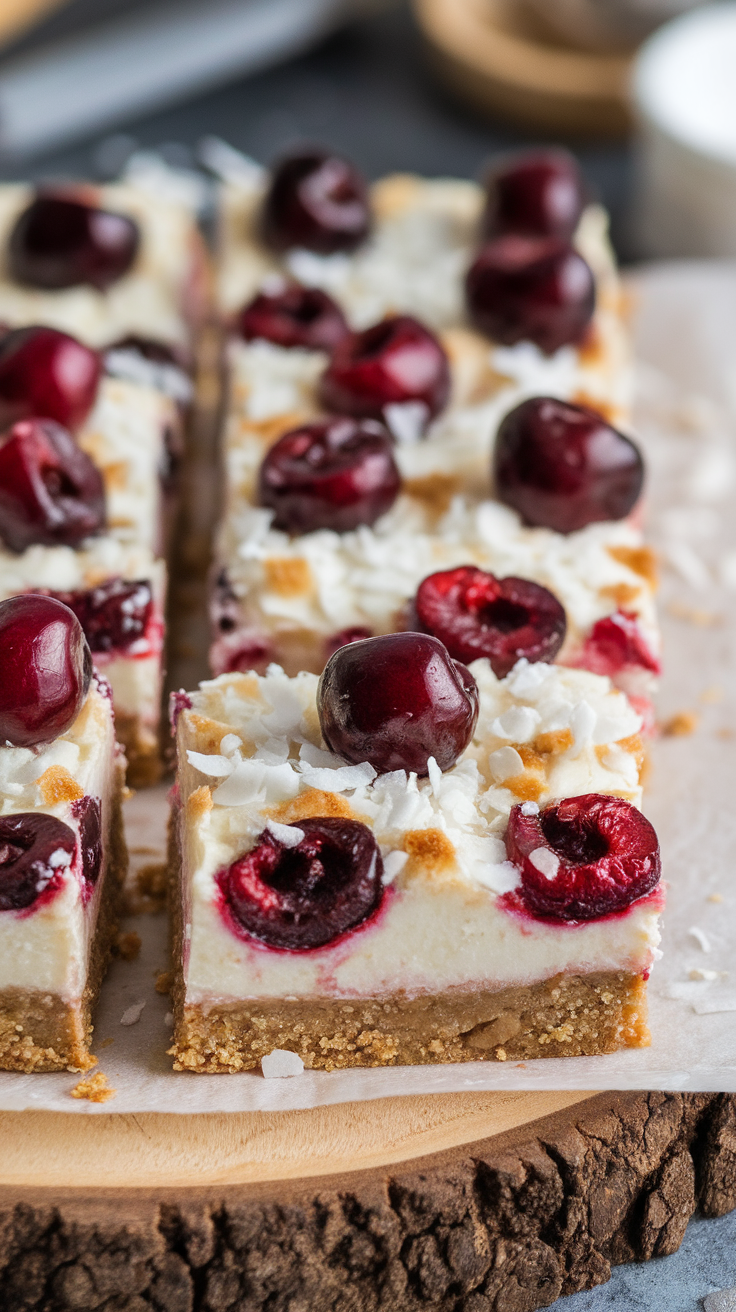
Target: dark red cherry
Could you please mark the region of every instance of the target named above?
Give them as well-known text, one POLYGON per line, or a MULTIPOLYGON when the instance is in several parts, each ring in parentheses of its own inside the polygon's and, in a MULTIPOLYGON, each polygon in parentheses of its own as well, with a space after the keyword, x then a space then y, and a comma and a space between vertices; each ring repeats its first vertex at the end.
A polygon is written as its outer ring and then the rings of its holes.
POLYGON ((366 183, 351 163, 320 148, 291 155, 280 162, 274 171, 263 209, 263 234, 267 244, 279 252, 298 246, 322 255, 354 250, 367 237, 370 226, 370 211, 366 183))
POLYGON ((509 346, 528 339, 547 354, 552 354, 563 346, 580 342, 594 314, 596 294, 593 274, 584 259, 571 245, 557 238, 539 238, 508 234, 490 241, 482 247, 466 278, 466 292, 469 316, 474 326, 497 342, 509 346))
POLYGON ((595 410, 545 396, 526 400, 504 417, 497 434, 493 458, 496 493, 499 499, 515 509, 526 523, 568 534, 594 522, 624 519, 640 497, 644 476, 643 458, 634 443, 607 423, 595 410))
POLYGON ((363 923, 375 911, 381 901, 383 865, 380 851, 370 829, 358 821, 317 817, 289 826, 304 835, 294 847, 285 845, 268 830, 262 831, 253 849, 215 876, 235 923, 247 933, 274 948, 296 951, 322 947, 363 923))
POLYGON ((12 331, 0 340, 0 429, 21 419, 35 417, 52 419, 69 429, 76 429, 85 421, 95 401, 101 372, 101 364, 98 354, 73 337, 49 327, 33 326, 12 331))
POLYGON ((241 311, 236 321, 236 329, 244 340, 263 339, 285 348, 302 348, 330 351, 349 331, 343 312, 330 296, 318 288, 307 288, 296 285, 287 285, 282 291, 271 293, 261 292, 241 311))
POLYGON ((128 652, 134 644, 145 638, 153 610, 153 599, 150 583, 144 580, 134 581, 112 578, 92 589, 53 594, 74 612, 81 624, 92 652, 128 652))
POLYGON ((275 509, 274 526, 293 534, 301 534, 320 529, 330 529, 341 534, 362 525, 371 525, 392 506, 400 490, 400 475, 394 459, 391 439, 385 428, 376 421, 338 417, 306 424, 283 435, 268 452, 262 463, 259 476, 259 504, 275 509))
POLYGON ((497 678, 505 677, 521 657, 531 662, 553 661, 564 640, 566 629, 566 616, 563 606, 548 589, 530 580, 513 577, 498 579, 491 574, 473 566, 464 566, 430 575, 419 585, 414 604, 418 626, 444 643, 451 657, 466 664, 486 656, 497 678))
POLYGON ((64 289, 83 284, 90 284, 102 292, 126 274, 133 264, 139 245, 139 229, 134 220, 126 215, 109 212, 70 196, 41 193, 18 218, 10 236, 8 255, 11 276, 20 283, 48 290, 64 289))
POLYGON ((437 338, 417 320, 407 315, 386 318, 361 333, 350 333, 337 344, 319 386, 320 398, 326 408, 335 412, 375 418, 385 418, 387 406, 413 403, 425 406, 422 427, 446 405, 450 391, 450 373, 447 355, 437 338))
POLYGON ((76 718, 88 691, 92 672, 91 654, 78 619, 66 606, 52 598, 35 594, 22 594, 0 602, 0 742, 27 748, 50 742, 68 730, 76 718))
POLYGON ((465 666, 451 659, 442 643, 431 636, 410 631, 380 636, 342 646, 329 660, 319 682, 317 702, 322 733, 328 748, 351 763, 370 762, 379 773, 401 770, 427 776, 429 757, 434 757, 441 771, 451 769, 470 742, 477 722, 479 705, 477 684, 465 666))
POLYGON ((583 646, 583 666, 592 672, 606 675, 613 678, 624 670, 634 668, 644 669, 656 674, 661 674, 661 664, 658 658, 650 649, 639 627, 637 616, 631 612, 618 610, 613 614, 602 618, 595 623, 583 646))
POLYGON ((106 352, 119 351, 127 351, 135 353, 151 363, 172 366, 186 372, 190 371, 192 364, 191 354, 185 347, 136 334, 127 334, 105 348, 106 352))
POLYGON ((51 893, 61 882, 60 870, 73 862, 76 846, 76 837, 72 829, 54 816, 36 812, 0 816, 0 911, 28 909, 43 893, 51 893))
POLYGON ((66 429, 52 420, 30 419, 20 421, 11 428, 0 446, 0 536, 10 550, 20 553, 33 544, 75 546, 101 529, 105 521, 104 487, 101 474, 87 454, 79 447, 66 429))
POLYGON ((585 192, 579 168, 574 157, 566 151, 559 149, 525 151, 504 160, 490 174, 486 182, 487 197, 482 226, 483 236, 492 237, 511 232, 532 236, 550 236, 571 240, 579 221, 585 204, 585 192))
POLYGON ((79 839, 82 858, 82 872, 87 885, 92 888, 96 883, 101 872, 103 852, 102 845, 102 832, 101 803, 99 798, 87 795, 72 802, 72 813, 79 823, 79 839))
POLYGON ((525 815, 521 804, 511 810, 506 838, 507 857, 520 869, 523 900, 534 913, 560 920, 587 920, 622 910, 652 890, 660 878, 661 866, 658 840, 652 824, 629 801, 605 795, 587 794, 550 805, 536 815, 525 815))
POLYGON ((373 630, 362 626, 353 626, 341 630, 331 635, 325 642, 325 660, 342 647, 351 643, 362 641, 373 636, 373 630))

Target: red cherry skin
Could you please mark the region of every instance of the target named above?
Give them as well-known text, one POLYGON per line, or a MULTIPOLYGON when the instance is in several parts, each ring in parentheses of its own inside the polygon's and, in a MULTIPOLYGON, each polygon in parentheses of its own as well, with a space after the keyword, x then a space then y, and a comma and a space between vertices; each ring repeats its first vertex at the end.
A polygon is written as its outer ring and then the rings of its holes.
POLYGON ((0 447, 0 536, 10 551, 21 552, 32 544, 77 546, 84 539, 100 531, 105 521, 104 485, 99 470, 66 430, 52 420, 29 419, 20 421, 13 426, 0 447))
POLYGON ((418 627, 438 638, 446 647, 451 657, 466 664, 486 656, 496 676, 503 679, 523 656, 530 662, 553 661, 564 640, 566 629, 566 616, 563 606, 548 589, 532 581, 514 577, 500 579, 472 565, 431 574, 419 585, 414 604, 418 627))
POLYGON ((537 815, 525 815, 520 804, 511 810, 506 838, 507 857, 520 869, 523 901, 535 914, 560 920, 588 920, 622 910, 654 888, 662 874, 658 840, 652 824, 632 804, 620 798, 588 793, 547 807, 537 815), (542 872, 531 858, 542 850, 548 854, 549 873, 542 872))
POLYGON ((393 455, 391 438, 385 428, 374 421, 338 417, 306 424, 283 435, 268 452, 262 463, 259 478, 259 504, 275 510, 274 526, 292 534, 302 534, 323 528, 343 533, 362 525, 371 525, 392 506, 400 490, 401 480, 393 455))
POLYGON ((467 306, 471 321, 478 330, 501 344, 512 345, 525 340, 533 342, 546 354, 551 355, 563 346, 580 342, 593 316, 596 296, 594 276, 583 258, 570 244, 556 238, 540 238, 506 234, 486 243, 481 249, 466 277, 467 306))
POLYGON ((352 626, 339 631, 331 635, 325 642, 325 661, 336 651, 343 646, 372 637, 373 631, 363 626, 352 626))
POLYGON ((70 335, 42 326, 32 326, 12 331, 0 341, 0 427, 5 427, 23 418, 49 418, 71 430, 80 428, 95 403, 102 367, 98 354, 70 335))
POLYGON ((140 236, 137 224, 128 216, 107 211, 70 196, 59 194, 40 194, 20 215, 10 235, 8 253, 10 275, 19 283, 47 290, 60 290, 87 283, 104 292, 130 270, 138 251, 140 236))
POLYGON ((627 669, 640 668, 657 675, 661 674, 661 662, 648 646, 638 624, 638 617, 632 612, 618 610, 612 615, 606 616, 596 622, 584 643, 583 652, 584 667, 592 672, 606 675, 612 678, 627 669))
POLYGON ((152 618, 153 600, 150 583, 146 580, 130 581, 119 578, 111 578, 91 589, 52 594, 74 612, 80 622, 92 652, 125 652, 145 637, 152 618))
POLYGON ((531 236, 550 236, 569 241, 575 232, 585 204, 585 192, 578 165, 574 157, 565 150, 555 149, 525 151, 504 160, 488 176, 486 184, 487 199, 482 222, 482 234, 488 238, 511 232, 531 236))
POLYGON ((625 519, 640 498, 644 477, 643 459, 636 445, 590 408, 546 397, 529 398, 506 415, 499 428, 494 448, 493 471, 497 497, 517 511, 527 524, 569 534, 594 522, 625 519))
POLYGON ((30 908, 44 893, 47 899, 62 884, 59 866, 50 864, 52 856, 62 851, 66 853, 71 865, 76 849, 76 837, 73 830, 56 817, 38 812, 26 812, 0 817, 0 911, 18 911, 30 908))
POLYGON ((350 331, 341 308, 321 289, 291 285, 276 293, 261 292, 241 311, 236 321, 236 330, 245 341, 264 339, 284 348, 301 348, 329 351, 350 331))
POLYGON ((52 741, 71 727, 79 712, 89 689, 92 671, 91 655, 79 621, 66 606, 52 598, 35 594, 22 594, 0 602, 0 743, 8 743, 16 747, 32 748, 52 741))
POLYGON ((276 165, 263 207, 262 230, 267 245, 279 252, 298 247, 323 255, 353 250, 365 240, 370 228, 370 211, 366 184, 354 166, 344 159, 321 149, 312 149, 289 156, 276 165))
POLYGON ((215 876, 236 926, 272 948, 293 951, 321 948, 363 923, 376 910, 382 898, 383 861, 374 836, 368 826, 353 820, 315 817, 289 827, 299 829, 304 837, 294 847, 286 847, 267 830, 260 834, 253 849, 215 876))
POLYGON ((319 386, 320 398, 325 407, 333 412, 382 419, 388 405, 419 402, 426 407, 426 423, 444 408, 450 395, 450 374, 448 358, 438 339, 416 319, 407 315, 386 318, 363 332, 346 335, 336 346, 319 386))
POLYGON ((477 685, 467 668, 450 658, 444 645, 433 637, 412 631, 375 637, 345 645, 330 657, 318 685, 317 705, 323 737, 330 750, 352 763, 370 762, 379 774, 401 769, 426 777, 429 758, 434 757, 441 771, 451 769, 471 740, 478 718, 479 702, 477 685))

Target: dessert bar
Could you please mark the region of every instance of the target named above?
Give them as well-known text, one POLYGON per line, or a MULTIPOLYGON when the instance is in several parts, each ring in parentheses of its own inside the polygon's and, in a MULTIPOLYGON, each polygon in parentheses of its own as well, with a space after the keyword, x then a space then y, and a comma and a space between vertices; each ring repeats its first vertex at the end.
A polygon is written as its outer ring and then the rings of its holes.
POLYGON ((465 668, 432 636, 402 632, 340 647, 322 674, 226 674, 172 700, 179 761, 171 828, 172 906, 176 924, 175 1068, 196 1071, 250 1070, 274 1048, 293 1050, 312 1068, 601 1054, 647 1043, 646 983, 657 949, 662 898, 657 836, 640 811, 641 718, 604 675, 522 660, 500 680, 484 658, 465 668))
POLYGON ((85 1070, 95 1063, 89 1052, 91 1013, 108 960, 127 861, 121 811, 126 761, 116 743, 109 685, 92 668, 90 652, 77 619, 68 608, 48 596, 28 595, 0 601, 0 764, 0 1068, 18 1071, 85 1070))

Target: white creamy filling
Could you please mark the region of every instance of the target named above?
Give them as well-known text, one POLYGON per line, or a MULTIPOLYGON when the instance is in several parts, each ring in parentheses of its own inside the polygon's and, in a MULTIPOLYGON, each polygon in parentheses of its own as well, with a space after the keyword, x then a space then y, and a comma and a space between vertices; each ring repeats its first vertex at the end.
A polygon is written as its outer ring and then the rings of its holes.
POLYGON ((538 804, 590 792, 620 795, 639 805, 638 734, 642 720, 608 679, 582 671, 520 661, 508 677, 498 681, 485 659, 471 666, 479 688, 481 709, 475 738, 455 767, 443 773, 434 766, 425 780, 401 771, 377 777, 369 765, 349 767, 323 746, 315 710, 317 677, 306 673, 289 680, 274 666, 265 677, 226 675, 204 684, 192 697, 193 712, 230 729, 221 737, 219 753, 198 750, 199 732, 211 733, 183 712, 179 722, 179 779, 183 804, 184 908, 191 935, 186 973, 188 996, 255 996, 407 990, 529 982, 568 969, 648 969, 652 961, 658 906, 642 903, 626 915, 571 927, 512 917, 499 906, 498 897, 516 886, 519 874, 506 858, 504 834, 520 776, 536 784, 538 804), (216 873, 252 847, 274 808, 311 788, 344 796, 356 818, 370 826, 385 858, 392 899, 373 925, 318 953, 276 954, 233 935, 220 914, 216 873), (438 873, 402 859, 405 835, 438 829, 454 850, 454 859, 438 873), (189 817, 185 800, 205 782, 211 786, 213 807, 189 817), (534 745, 550 754, 527 767, 520 752, 534 745))
POLYGON ((112 687, 114 707, 117 713, 136 717, 143 725, 154 726, 159 723, 162 680, 161 653, 147 657, 138 657, 121 654, 109 658, 102 654, 95 654, 95 662, 112 687))
POLYGON ((107 534, 88 539, 78 548, 35 545, 18 554, 0 548, 0 597, 4 598, 25 591, 48 589, 57 592, 82 590, 94 587, 110 578, 119 577, 129 580, 153 580, 160 590, 165 572, 164 562, 155 559, 150 550, 142 545, 123 543, 107 534))
MULTIPOLYGON (((83 901, 80 877, 73 867, 63 869, 61 888, 47 901, 20 912, 10 910, 0 911, 0 989, 15 988, 58 995, 68 1002, 79 1002, 84 991, 105 873, 104 868, 91 897, 83 901)), ((101 798, 103 836, 108 834, 114 774, 115 741, 110 702, 93 684, 80 714, 68 732, 39 752, 13 748, 0 748, 0 807, 3 815, 32 811, 50 813, 77 832, 77 823, 67 800, 50 806, 44 799, 42 775, 51 767, 61 768, 88 795, 101 798)))
MULTIPOLYGON (((187 208, 133 186, 116 184, 97 189, 98 202, 104 207, 130 215, 139 223, 141 245, 132 270, 103 293, 88 285, 57 291, 46 291, 16 284, 4 269, 0 274, 0 318, 15 326, 40 322, 77 336, 93 347, 103 347, 131 333, 167 342, 186 344, 189 335, 183 316, 186 285, 191 275, 195 229, 194 220, 187 208)), ((14 222, 33 197, 34 189, 24 184, 0 185, 0 249, 5 249, 14 222)))

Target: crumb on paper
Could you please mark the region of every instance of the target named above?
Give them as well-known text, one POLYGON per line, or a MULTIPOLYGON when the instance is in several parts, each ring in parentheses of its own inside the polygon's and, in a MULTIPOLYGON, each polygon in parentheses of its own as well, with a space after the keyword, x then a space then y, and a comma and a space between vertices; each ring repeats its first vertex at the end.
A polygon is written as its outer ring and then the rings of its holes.
POLYGON ((107 1037, 100 1041, 97 1045, 100 1049, 104 1049, 110 1046, 114 1043, 114 1039, 111 1037, 107 1037))
POLYGON ((167 867, 165 862, 157 862, 143 865, 136 874, 136 887, 141 896, 157 901, 165 902, 167 890, 167 867))
POLYGON ((719 978, 719 972, 708 969, 695 967, 689 971, 689 978, 692 980, 707 982, 712 982, 719 978))
POLYGON ((169 1011, 164 1015, 164 1023, 168 1028, 172 1028, 174 1023, 174 1019, 173 1012, 169 1011))
POLYGON ((699 716, 693 711, 682 711, 673 715, 661 725, 661 731, 664 736, 672 736, 677 737, 690 735, 697 729, 699 722, 699 716))
POLYGON ((130 1026, 137 1023, 140 1019, 146 1004, 145 1000, 133 1004, 125 1010, 119 1023, 124 1026, 130 1026))
POLYGON ((157 973, 155 985, 155 991, 159 994, 165 995, 170 993, 173 980, 171 970, 167 970, 157 973))
POLYGON ((103 1072, 99 1071, 93 1075, 80 1080, 70 1091, 72 1097, 78 1099, 85 1099, 94 1103, 103 1103, 115 1097, 117 1090, 108 1086, 107 1077, 103 1072))
POLYGON ((122 795, 122 799, 124 803, 132 799, 136 794, 136 790, 127 785, 123 788, 122 795))
POLYGON ((301 1075, 304 1070, 304 1064, 301 1058, 296 1053, 286 1050, 275 1049, 270 1053, 262 1057, 261 1062, 262 1073, 265 1078, 284 1078, 301 1075))
POLYGON ((723 615, 702 608, 689 606, 677 601, 671 601, 667 607, 669 613, 675 618, 680 619, 702 628, 720 625, 723 621, 723 615))
POLYGON ((731 740, 734 736, 735 732, 732 727, 724 726, 716 730, 716 735, 719 739, 726 740, 731 740))
POLYGON ((502 1047, 497 1047, 495 1054, 498 1061, 505 1062, 507 1059, 507 1055, 506 1050, 502 1047))
POLYGON ((725 690, 719 685, 711 685, 703 690, 700 694, 699 700, 705 704, 717 704, 723 700, 725 696, 725 690))
POLYGON ((736 1286, 714 1291, 704 1297, 702 1305, 705 1312, 736 1312, 736 1286))
POLYGON ((712 903, 716 903, 719 904, 723 902, 723 895, 719 892, 714 892, 708 896, 707 900, 712 903))
POLYGON ((703 952, 708 953, 711 951, 711 943, 706 933, 698 927, 693 926, 688 929, 688 933, 699 945, 703 952))
POLYGON ((141 947, 141 939, 139 934, 134 931, 130 931, 118 936, 113 946, 113 955, 125 961, 133 961, 138 957, 141 947))

